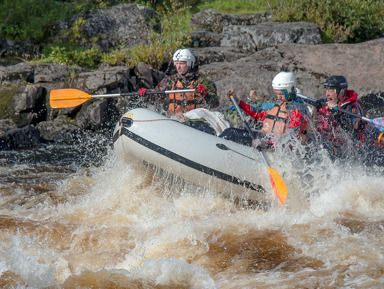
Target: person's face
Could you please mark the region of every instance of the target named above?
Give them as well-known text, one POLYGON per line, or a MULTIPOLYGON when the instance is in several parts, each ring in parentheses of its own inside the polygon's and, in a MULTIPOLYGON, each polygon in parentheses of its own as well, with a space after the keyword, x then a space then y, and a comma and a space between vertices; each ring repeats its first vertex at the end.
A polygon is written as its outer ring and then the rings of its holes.
POLYGON ((183 75, 187 73, 188 71, 187 61, 175 61, 174 64, 176 68, 178 73, 181 75, 183 75))
POLYGON ((336 92, 336 89, 332 88, 327 88, 325 92, 326 97, 328 102, 335 103, 333 104, 338 104, 338 96, 336 92))
POLYGON ((285 101, 285 96, 283 92, 284 91, 274 89, 274 92, 276 96, 279 101, 285 101))

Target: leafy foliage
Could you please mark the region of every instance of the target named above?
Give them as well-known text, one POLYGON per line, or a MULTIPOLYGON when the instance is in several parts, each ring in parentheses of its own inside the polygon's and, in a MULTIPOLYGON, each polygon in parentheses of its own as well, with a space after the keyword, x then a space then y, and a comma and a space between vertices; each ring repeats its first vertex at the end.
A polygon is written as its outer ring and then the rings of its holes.
POLYGON ((384 36, 384 1, 380 0, 367 0, 363 1, 357 0, 299 0, 292 3, 292 6, 287 7, 282 5, 273 7, 276 21, 286 22, 301 21, 306 21, 315 23, 321 28, 324 42, 345 42, 356 43, 384 36))
POLYGON ((69 65, 75 65, 87 68, 93 69, 98 67, 102 61, 103 57, 103 54, 97 50, 98 49, 93 48, 86 50, 81 49, 69 50, 65 47, 54 46, 50 48, 49 56, 41 60, 40 62, 56 63, 60 64, 69 65))
POLYGON ((63 3, 59 1, 49 0, 44 1, 28 0, 2 0, 0 6, 0 25, 1 37, 5 39, 22 40, 34 40, 41 41, 44 39, 46 32, 46 28, 63 19, 69 15, 69 11, 63 3))

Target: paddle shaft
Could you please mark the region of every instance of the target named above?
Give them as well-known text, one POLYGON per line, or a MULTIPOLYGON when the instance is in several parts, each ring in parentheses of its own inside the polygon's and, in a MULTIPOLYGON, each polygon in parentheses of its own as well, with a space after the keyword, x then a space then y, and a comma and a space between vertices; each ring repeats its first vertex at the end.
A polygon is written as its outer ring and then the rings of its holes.
MULTIPOLYGON (((277 171, 272 168, 269 164, 260 146, 257 146, 257 150, 258 150, 262 158, 267 166, 267 169, 269 172, 272 186, 276 196, 278 199, 281 205, 283 205, 286 199, 288 194, 288 190, 283 180, 277 171)), ((254 133, 253 133, 244 117, 240 108, 237 103, 237 102, 234 98, 233 92, 231 91, 229 95, 230 98, 238 112, 245 126, 252 138, 253 139, 255 139, 254 133)))
MULTIPOLYGON (((174 90, 156 91, 147 91, 145 95, 162 94, 181 93, 193 92, 196 90, 194 89, 183 89, 179 90, 174 90)), ((119 97, 134 96, 138 95, 138 92, 131 92, 127 93, 111 94, 92 95, 90 96, 93 98, 112 97, 119 97)))
MULTIPOLYGON (((250 128, 247 121, 246 121, 238 104, 233 95, 234 94, 230 94, 231 101, 232 101, 238 112, 244 124, 252 139, 256 139, 255 138, 253 131, 250 128)), ((260 146, 257 146, 257 148, 267 166, 270 167, 269 163, 264 155, 260 146)))
MULTIPOLYGON (((109 94, 91 95, 80 90, 71 88, 66 89, 61 89, 51 90, 50 95, 50 104, 52 108, 65 108, 74 107, 82 104, 90 99, 95 98, 122 97, 133 96, 139 95, 138 92, 134 92, 113 94, 109 94)), ((146 91, 146 95, 159 94, 182 93, 190 92, 194 92, 194 89, 181 89, 179 90, 152 91, 146 91)))
MULTIPOLYGON (((365 117, 361 115, 353 113, 349 111, 336 107, 332 109, 335 110, 340 111, 342 112, 350 115, 355 117, 363 119, 363 120, 371 122, 371 119, 365 117)), ((298 97, 313 103, 313 102, 315 103, 319 101, 317 100, 304 95, 298 93, 297 95, 298 97)))

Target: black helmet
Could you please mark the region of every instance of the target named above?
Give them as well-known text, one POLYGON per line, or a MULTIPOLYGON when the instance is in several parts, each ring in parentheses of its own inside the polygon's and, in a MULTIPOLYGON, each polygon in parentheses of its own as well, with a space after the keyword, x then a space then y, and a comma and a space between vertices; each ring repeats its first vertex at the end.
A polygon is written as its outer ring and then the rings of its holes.
POLYGON ((349 86, 348 85, 346 78, 343 76, 334 76, 336 75, 329 77, 324 83, 324 88, 334 88, 339 90, 341 89, 345 89, 349 86))

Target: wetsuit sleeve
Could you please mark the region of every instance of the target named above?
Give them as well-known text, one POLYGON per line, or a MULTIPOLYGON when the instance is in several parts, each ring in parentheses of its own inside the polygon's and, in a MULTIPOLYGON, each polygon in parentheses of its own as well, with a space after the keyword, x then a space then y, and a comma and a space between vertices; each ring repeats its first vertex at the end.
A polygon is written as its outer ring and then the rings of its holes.
POLYGON ((210 108, 214 108, 219 106, 219 98, 217 94, 217 88, 214 82, 211 81, 205 77, 199 77, 197 83, 200 84, 204 85, 206 93, 207 93, 206 97, 204 98, 207 104, 210 108))
POLYGON ((301 126, 303 122, 303 116, 300 110, 299 109, 295 109, 295 110, 290 111, 290 121, 288 125, 288 128, 292 129, 297 127, 301 127, 301 126))
POLYGON ((241 100, 239 105, 242 110, 248 115, 254 118, 259 121, 261 121, 265 120, 267 113, 267 111, 257 110, 253 110, 251 105, 248 104, 241 100))

